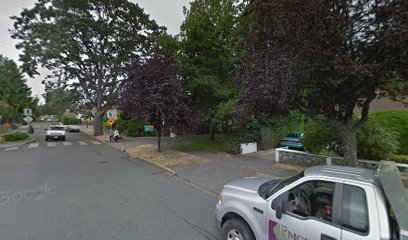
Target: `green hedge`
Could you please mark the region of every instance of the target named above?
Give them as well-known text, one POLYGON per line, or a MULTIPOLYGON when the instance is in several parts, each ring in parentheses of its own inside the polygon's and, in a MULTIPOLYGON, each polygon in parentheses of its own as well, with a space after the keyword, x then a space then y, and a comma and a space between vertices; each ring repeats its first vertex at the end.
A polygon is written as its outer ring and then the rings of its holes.
POLYGON ((304 115, 297 112, 293 111, 286 116, 273 120, 270 124, 262 126, 259 130, 260 135, 258 141, 259 148, 262 150, 267 150, 273 148, 279 147, 280 141, 285 137, 291 132, 295 131, 299 131, 304 132, 304 115))
POLYGON ((131 119, 133 120, 128 120, 127 124, 127 128, 126 130, 127 136, 132 137, 138 137, 142 136, 143 133, 144 121, 135 119, 131 119))
POLYGON ((118 130, 121 134, 125 134, 126 136, 127 132, 128 124, 129 120, 118 119, 117 121, 116 119, 116 123, 115 125, 118 130))
MULTIPOLYGON (((120 134, 122 134, 126 135, 130 137, 138 137, 142 136, 143 132, 144 121, 135 119, 127 120, 122 119, 118 119, 114 125, 113 127, 117 129, 118 130, 120 134)), ((110 125, 108 125, 105 120, 104 123, 104 127, 105 131, 110 129, 110 125)))
POLYGON ((408 110, 391 110, 389 111, 378 112, 370 114, 370 118, 378 120, 382 125, 390 130, 399 134, 398 138, 399 144, 399 148, 397 152, 398 155, 408 155, 408 110))
POLYGON ((395 162, 398 163, 408 164, 408 155, 392 155, 390 158, 390 160, 395 162))
POLYGON ((325 149, 328 144, 333 142, 340 143, 341 140, 335 129, 329 127, 323 124, 320 124, 314 121, 309 120, 305 127, 305 132, 303 142, 305 150, 311 153, 318 154, 324 149, 325 149))
POLYGON ((81 119, 71 118, 62 118, 62 123, 65 125, 79 125, 83 122, 82 121, 81 119))
POLYGON ((234 127, 234 131, 226 137, 224 144, 224 148, 226 152, 240 153, 240 143, 257 142, 259 150, 267 150, 273 148, 278 147, 281 139, 289 133, 293 131, 304 131, 304 115, 297 112, 290 112, 288 115, 271 121, 266 117, 260 117, 234 127))
MULTIPOLYGON (((358 157, 361 159, 368 159, 372 160, 389 159, 392 155, 397 153, 399 148, 399 134, 396 132, 382 125, 380 121, 370 115, 366 125, 361 129, 357 131, 357 143, 358 157)), ((312 153, 319 154, 329 143, 334 142, 338 143, 340 145, 342 144, 342 140, 338 133, 333 129, 323 124, 319 124, 313 121, 309 121, 305 128, 305 133, 303 141, 305 150, 312 153)), ((336 149, 338 154, 342 154, 341 149, 336 149)))
POLYGON ((8 142, 14 141, 18 141, 27 139, 29 137, 26 133, 16 132, 17 133, 8 134, 1 136, 5 141, 10 141, 8 142))
POLYGON ((397 152, 399 148, 398 133, 391 130, 383 126, 377 119, 370 116, 365 126, 357 132, 357 143, 358 154, 359 158, 364 159, 378 160, 385 159, 389 159, 389 157, 397 152))

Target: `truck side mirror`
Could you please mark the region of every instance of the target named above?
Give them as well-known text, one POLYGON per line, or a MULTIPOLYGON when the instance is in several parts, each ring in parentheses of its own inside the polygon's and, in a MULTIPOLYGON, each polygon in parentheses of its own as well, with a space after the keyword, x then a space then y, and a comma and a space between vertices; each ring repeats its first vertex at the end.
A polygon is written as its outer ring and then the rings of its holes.
POLYGON ((281 219, 282 217, 283 208, 282 203, 279 203, 277 207, 276 208, 275 213, 276 211, 276 217, 277 219, 281 219))

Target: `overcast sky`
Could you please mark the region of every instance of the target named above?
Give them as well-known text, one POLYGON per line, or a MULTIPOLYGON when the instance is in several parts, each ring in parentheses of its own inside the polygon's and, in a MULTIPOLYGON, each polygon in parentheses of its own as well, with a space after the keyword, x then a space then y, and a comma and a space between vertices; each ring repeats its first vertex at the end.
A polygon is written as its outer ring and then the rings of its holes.
MULTIPOLYGON (((179 27, 184 18, 182 8, 188 5, 189 0, 129 0, 132 2, 138 3, 152 18, 156 20, 159 25, 166 26, 169 34, 175 34, 179 33, 179 27)), ((18 15, 23 8, 32 8, 37 0, 0 0, 1 5, 0 10, 0 54, 16 61, 18 61, 18 55, 19 53, 15 48, 16 41, 10 38, 10 35, 8 29, 12 28, 12 22, 9 16, 18 15)), ((34 96, 40 96, 44 91, 43 85, 41 83, 41 76, 34 79, 27 78, 28 84, 31 88, 34 96)))

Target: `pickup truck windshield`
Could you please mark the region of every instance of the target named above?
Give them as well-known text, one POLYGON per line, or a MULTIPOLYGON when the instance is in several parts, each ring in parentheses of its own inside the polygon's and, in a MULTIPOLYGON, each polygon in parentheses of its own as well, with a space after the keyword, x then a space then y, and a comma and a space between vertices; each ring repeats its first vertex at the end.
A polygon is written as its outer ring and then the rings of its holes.
POLYGON ((49 127, 49 130, 64 131, 65 130, 64 127, 60 127, 52 126, 53 127, 49 127))
POLYGON ((267 195, 267 199, 268 198, 281 189, 290 184, 294 182, 303 177, 304 177, 304 173, 303 171, 295 175, 281 181, 281 182, 270 189, 267 195))

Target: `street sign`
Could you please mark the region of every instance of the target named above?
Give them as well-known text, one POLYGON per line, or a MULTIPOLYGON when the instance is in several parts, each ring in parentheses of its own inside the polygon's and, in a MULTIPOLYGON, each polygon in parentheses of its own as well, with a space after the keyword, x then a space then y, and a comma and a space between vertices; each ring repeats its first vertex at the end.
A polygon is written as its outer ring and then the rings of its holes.
POLYGON ((29 123, 33 121, 33 118, 29 116, 27 116, 24 118, 24 122, 25 120, 28 124, 29 123))
POLYGON ((112 119, 110 119, 106 122, 111 126, 116 123, 115 122, 113 119, 112 119))
POLYGON ((24 115, 27 116, 32 116, 32 109, 28 108, 25 108, 24 111, 24 115))
POLYGON ((117 109, 111 109, 107 111, 107 115, 108 119, 112 119, 116 120, 117 118, 117 109))
POLYGON ((144 132, 147 133, 153 133, 154 131, 154 125, 144 125, 144 132))

